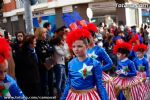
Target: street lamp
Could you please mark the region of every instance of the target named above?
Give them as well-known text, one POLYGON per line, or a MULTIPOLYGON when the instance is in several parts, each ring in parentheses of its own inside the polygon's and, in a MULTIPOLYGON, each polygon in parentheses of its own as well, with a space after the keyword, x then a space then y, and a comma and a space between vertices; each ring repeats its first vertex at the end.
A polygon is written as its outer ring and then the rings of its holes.
POLYGON ((30 34, 34 34, 33 25, 32 13, 31 9, 31 5, 33 5, 37 3, 37 0, 24 0, 25 16, 26 29, 26 33, 30 34))

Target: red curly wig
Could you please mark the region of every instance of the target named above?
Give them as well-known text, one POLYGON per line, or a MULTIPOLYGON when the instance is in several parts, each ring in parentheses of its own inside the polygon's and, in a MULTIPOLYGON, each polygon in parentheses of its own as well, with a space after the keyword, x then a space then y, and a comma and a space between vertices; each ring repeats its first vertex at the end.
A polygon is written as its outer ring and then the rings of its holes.
POLYGON ((132 48, 131 44, 130 44, 126 42, 121 42, 123 43, 118 43, 118 44, 114 46, 113 51, 114 54, 117 54, 117 52, 124 52, 125 51, 129 52, 133 49, 132 48), (120 50, 122 51, 119 51, 120 50))
POLYGON ((91 35, 90 32, 85 29, 78 29, 74 30, 69 33, 68 34, 66 38, 66 41, 68 45, 69 49, 73 50, 72 49, 72 44, 77 40, 81 40, 79 39, 83 38, 81 39, 86 38, 84 39, 88 38, 86 39, 90 38, 91 35))
POLYGON ((140 44, 140 42, 138 36, 139 35, 136 35, 132 37, 129 41, 129 42, 132 46, 134 42, 135 45, 140 44))
POLYGON ((1 38, 0 39, 0 63, 4 62, 5 59, 9 59, 10 55, 10 47, 7 41, 5 40, 7 39, 1 38))
POLYGON ((94 32, 98 32, 98 30, 95 24, 93 23, 88 23, 87 25, 87 29, 90 31, 94 32))
POLYGON ((148 47, 144 44, 138 44, 140 45, 135 45, 133 49, 136 53, 138 51, 143 52, 148 50, 148 47))

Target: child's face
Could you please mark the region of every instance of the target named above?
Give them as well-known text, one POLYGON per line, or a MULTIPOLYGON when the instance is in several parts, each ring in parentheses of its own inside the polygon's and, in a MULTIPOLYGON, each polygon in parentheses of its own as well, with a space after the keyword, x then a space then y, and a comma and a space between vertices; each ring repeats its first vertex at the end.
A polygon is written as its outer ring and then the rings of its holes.
POLYGON ((87 46, 86 45, 83 41, 84 40, 77 40, 73 43, 72 47, 74 54, 78 57, 82 57, 86 55, 87 46))
POLYGON ((122 59, 126 58, 125 54, 119 53, 117 53, 117 56, 119 60, 124 60, 122 59))
POLYGON ((144 56, 144 52, 137 51, 139 52, 136 52, 138 58, 142 58, 144 56))
POLYGON ((0 64, 0 81, 4 80, 5 77, 7 73, 8 67, 8 63, 6 59, 4 62, 0 64))

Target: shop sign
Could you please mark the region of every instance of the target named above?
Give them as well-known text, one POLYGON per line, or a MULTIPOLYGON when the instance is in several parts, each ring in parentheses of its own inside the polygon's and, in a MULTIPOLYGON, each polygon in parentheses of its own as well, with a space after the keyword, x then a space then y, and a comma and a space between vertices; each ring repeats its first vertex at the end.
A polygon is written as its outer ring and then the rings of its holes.
POLYGON ((115 11, 116 7, 116 2, 110 1, 112 2, 102 2, 90 3, 89 5, 89 9, 90 7, 93 11, 96 10, 100 10, 105 8, 106 9, 107 7, 107 10, 113 10, 114 9, 115 11))
POLYGON ((51 10, 46 10, 44 11, 44 15, 55 15, 56 13, 55 14, 55 9, 49 9, 51 10))
POLYGON ((44 15, 44 11, 37 11, 39 12, 34 12, 33 15, 33 17, 39 17, 44 15))
POLYGON ((66 6, 62 8, 62 12, 64 13, 73 12, 73 7, 71 6, 66 6))

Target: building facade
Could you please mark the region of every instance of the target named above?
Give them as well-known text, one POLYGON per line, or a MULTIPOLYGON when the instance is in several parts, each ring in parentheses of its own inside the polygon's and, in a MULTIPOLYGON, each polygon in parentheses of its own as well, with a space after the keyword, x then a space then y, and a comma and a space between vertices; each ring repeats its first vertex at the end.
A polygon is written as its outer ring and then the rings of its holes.
MULTIPOLYGON (((93 17, 92 20, 98 25, 103 22, 109 25, 113 23, 114 22, 120 25, 121 24, 129 26, 135 25, 139 26, 144 22, 148 22, 150 17, 150 15, 149 10, 150 12, 149 4, 149 0, 121 0, 123 1, 117 0, 38 0, 37 4, 32 6, 33 20, 33 26, 36 27, 42 27, 43 23, 47 21, 51 23, 54 29, 63 25, 65 25, 64 24, 61 17, 62 17, 63 13, 70 13, 74 11, 78 11, 79 13, 83 18, 83 19, 88 20, 86 13, 86 10, 88 7, 92 9, 93 13, 93 17), (148 6, 144 7, 144 6, 139 7, 140 3, 141 4, 145 5, 144 4, 148 5, 148 6), (135 5, 139 6, 137 7, 133 6, 134 7, 129 7, 135 4, 135 5), (127 6, 125 5, 130 4, 127 6)), ((4 0, 3 15, 3 20, 1 24, 0 22, 0 27, 7 30, 12 34, 19 30, 21 30, 25 31, 25 30, 24 9, 22 0, 4 0)))

